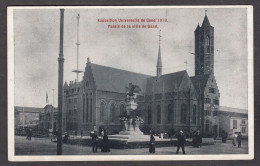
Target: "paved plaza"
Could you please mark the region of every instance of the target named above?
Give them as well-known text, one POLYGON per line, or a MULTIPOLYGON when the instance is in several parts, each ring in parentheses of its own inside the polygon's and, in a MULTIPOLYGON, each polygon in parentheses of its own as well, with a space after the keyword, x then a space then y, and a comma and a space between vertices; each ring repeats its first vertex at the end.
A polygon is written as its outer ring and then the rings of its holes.
MULTIPOLYGON (((34 138, 30 141, 23 136, 15 136, 15 155, 56 155, 56 143, 51 142, 50 138, 34 138)), ((200 148, 194 148, 190 146, 185 147, 186 154, 244 154, 248 154, 248 141, 243 139, 242 144, 242 148, 238 148, 233 146, 230 139, 227 143, 223 143, 219 140, 217 140, 216 144, 212 145, 203 146, 200 148)), ((63 155, 149 155, 148 148, 130 149, 111 149, 111 152, 107 153, 101 152, 99 148, 98 153, 92 153, 92 149, 88 146, 63 144, 62 149, 63 147, 63 155)), ((172 147, 160 147, 156 148, 156 152, 155 155, 176 155, 176 146, 172 147)))

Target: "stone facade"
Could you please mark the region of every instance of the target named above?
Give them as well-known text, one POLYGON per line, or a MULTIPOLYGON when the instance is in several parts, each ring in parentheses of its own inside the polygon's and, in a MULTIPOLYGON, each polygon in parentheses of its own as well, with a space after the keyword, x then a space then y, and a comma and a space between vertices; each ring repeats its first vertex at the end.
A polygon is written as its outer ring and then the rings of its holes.
POLYGON ((58 130, 58 122, 57 120, 58 116, 58 112, 57 108, 56 108, 51 105, 47 105, 44 107, 45 108, 41 110, 39 114, 39 125, 38 127, 40 130, 53 131, 53 130, 56 131, 58 130))

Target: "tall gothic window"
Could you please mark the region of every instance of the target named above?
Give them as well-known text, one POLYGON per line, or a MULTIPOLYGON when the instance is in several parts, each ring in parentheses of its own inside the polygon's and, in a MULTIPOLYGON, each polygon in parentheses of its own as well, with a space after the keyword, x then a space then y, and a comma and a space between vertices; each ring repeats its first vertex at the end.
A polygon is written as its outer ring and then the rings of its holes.
POLYGON ((100 108, 100 122, 104 122, 105 110, 105 104, 102 102, 101 101, 100 108))
POLYGON ((208 35, 206 38, 206 45, 209 46, 210 44, 210 39, 208 35))
POLYGON ((157 123, 160 124, 161 122, 161 106, 159 105, 157 105, 157 123))
POLYGON ((168 121, 169 123, 173 122, 173 104, 169 104, 168 107, 168 121))
POLYGON ((110 107, 110 116, 111 122, 115 122, 115 115, 116 117, 115 112, 115 105, 113 102, 110 107))
POLYGON ((207 53, 210 53, 210 39, 208 35, 206 38, 206 43, 207 53))
POLYGON ((125 107, 123 104, 121 104, 120 109, 120 116, 126 116, 127 114, 125 107))
POLYGON ((148 124, 152 124, 152 115, 151 106, 149 104, 148 109, 148 124))
POLYGON ((193 123, 196 124, 196 113, 197 113, 196 109, 196 105, 194 103, 193 110, 193 123))
POLYGON ((181 123, 186 123, 186 104, 182 103, 181 108, 181 123))

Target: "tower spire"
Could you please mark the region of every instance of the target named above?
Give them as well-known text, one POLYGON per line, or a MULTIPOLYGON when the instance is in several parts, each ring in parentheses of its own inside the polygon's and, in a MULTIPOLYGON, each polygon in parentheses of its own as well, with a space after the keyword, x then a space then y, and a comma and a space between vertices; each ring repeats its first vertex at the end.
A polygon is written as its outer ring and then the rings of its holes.
POLYGON ((161 37, 162 37, 160 33, 161 31, 160 29, 159 31, 159 36, 158 34, 159 38, 159 49, 158 53, 157 66, 157 75, 156 73, 157 77, 158 79, 162 74, 162 67, 161 56, 161 52, 160 47, 161 37))
POLYGON ((78 82, 78 77, 79 73, 83 72, 80 70, 79 69, 79 44, 80 46, 79 37, 79 22, 80 16, 78 13, 77 18, 77 44, 76 42, 77 50, 77 69, 72 71, 76 73, 76 82, 78 82))

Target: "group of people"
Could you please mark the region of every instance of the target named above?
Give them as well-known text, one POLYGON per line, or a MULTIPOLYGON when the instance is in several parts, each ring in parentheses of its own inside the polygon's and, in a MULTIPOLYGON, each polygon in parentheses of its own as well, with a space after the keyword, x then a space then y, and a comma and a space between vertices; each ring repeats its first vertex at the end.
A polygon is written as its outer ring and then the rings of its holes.
POLYGON ((96 130, 92 131, 91 130, 90 137, 91 135, 92 152, 95 153, 97 152, 99 145, 101 149, 101 152, 110 152, 110 148, 107 132, 104 130, 101 131, 101 135, 103 138, 102 137, 102 142, 100 142, 98 137, 97 132, 96 130))
MULTIPOLYGON (((177 149, 176 154, 180 153, 179 152, 180 147, 181 148, 184 155, 185 153, 186 155, 185 150, 185 143, 186 139, 183 131, 181 129, 177 136, 177 149)), ((155 153, 155 138, 152 132, 151 131, 150 139, 149 148, 149 152, 151 153, 155 153)))

